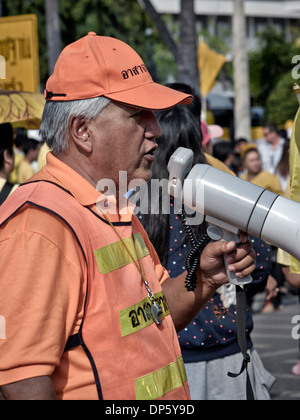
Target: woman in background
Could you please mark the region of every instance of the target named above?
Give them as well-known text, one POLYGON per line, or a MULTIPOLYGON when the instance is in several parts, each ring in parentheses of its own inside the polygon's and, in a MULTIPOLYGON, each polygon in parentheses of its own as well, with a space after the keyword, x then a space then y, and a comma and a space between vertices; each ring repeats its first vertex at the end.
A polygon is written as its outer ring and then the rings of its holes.
MULTIPOLYGON (((242 361, 242 357, 237 339, 235 296, 235 288, 223 286, 206 305, 190 325, 178 334, 192 397, 195 400, 210 400, 246 399, 246 383, 245 372, 235 379, 228 377, 227 373, 239 371, 242 361)), ((167 165, 172 154, 179 147, 185 147, 191 149, 194 153, 194 164, 207 162, 201 146, 202 139, 199 121, 186 107, 178 107, 157 114, 158 120, 161 126, 163 134, 158 140, 159 148, 154 162, 152 179, 169 179, 167 165)), ((158 200, 161 205, 165 199, 170 201, 170 214, 151 214, 150 208, 147 214, 140 214, 139 217, 156 249, 162 263, 167 269, 171 276, 181 274, 185 269, 185 260, 190 249, 189 243, 184 234, 184 230, 174 209, 174 199, 160 191, 159 197, 148 197, 149 206, 153 204, 153 200, 158 200)), ((247 309, 246 316, 246 325, 247 345, 251 355, 251 362, 249 368, 249 372, 256 399, 269 399, 269 390, 275 380, 263 367, 260 359, 253 347, 250 335, 253 325, 251 312, 247 309)), ((248 293, 253 295, 258 288, 264 287, 267 278, 269 266, 269 247, 263 242, 253 238, 254 244, 258 250, 258 267, 254 273, 254 283, 248 286, 248 293)), ((206 226, 200 225, 195 228, 197 235, 201 235, 206 226)))

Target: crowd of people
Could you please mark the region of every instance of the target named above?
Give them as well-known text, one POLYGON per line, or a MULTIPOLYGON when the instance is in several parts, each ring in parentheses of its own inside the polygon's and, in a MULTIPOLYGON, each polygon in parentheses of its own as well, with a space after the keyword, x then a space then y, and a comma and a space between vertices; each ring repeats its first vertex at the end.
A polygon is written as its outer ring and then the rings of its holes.
MULTIPOLYGON (((23 128, 18 128, 14 130, 10 123, 0 124, 0 131, 1 141, 4 146, 6 151, 5 153, 12 158, 10 164, 7 164, 5 169, 1 177, 12 184, 17 185, 25 182, 35 174, 40 169, 42 164, 40 160, 42 155, 40 152, 44 142, 42 140, 37 129, 35 130, 27 130, 23 128)), ((3 162, 8 163, 5 158, 3 162)))
MULTIPOLYGON (((178 334, 193 399, 214 399, 218 394, 220 399, 245 398, 245 389, 238 380, 232 384, 226 374, 232 365, 236 365, 240 355, 238 351, 235 303, 228 298, 232 292, 232 288, 220 288, 206 306, 186 328, 178 334), (224 377, 219 375, 224 372, 224 377)), ((215 125, 209 126, 201 119, 201 127, 199 131, 199 108, 194 106, 190 110, 177 108, 157 113, 163 134, 159 140, 159 153, 153 165, 153 179, 163 179, 168 177, 167 164, 174 150, 178 147, 186 147, 194 151, 194 163, 207 163, 279 194, 283 194, 288 185, 289 167, 286 172, 281 171, 282 186, 276 174, 262 170, 262 164, 257 144, 240 138, 233 149, 230 142, 219 140, 223 133, 222 128, 215 125)), ((262 312, 281 309, 281 294, 285 292, 284 285, 285 278, 280 265, 276 261, 277 249, 252 236, 251 238, 257 257, 256 269, 252 275, 254 282, 247 286, 247 299, 249 307, 246 318, 247 344, 255 360, 252 367, 260 367, 251 373, 253 381, 257 386, 255 397, 265 399, 269 397, 268 391, 272 386, 274 378, 265 371, 251 341, 252 321, 251 307, 255 294, 266 290, 266 302, 262 312)), ((181 273, 186 269, 185 262, 190 250, 190 245, 178 216, 172 211, 170 215, 162 214, 153 214, 149 211, 146 215, 141 213, 139 217, 166 268, 171 276, 181 273), (167 229, 166 235, 161 235, 161 225, 167 229)), ((190 87, 176 83, 174 87, 190 93, 190 87)), ((277 162, 280 169, 282 161, 287 159, 286 153, 282 153, 282 157, 277 162)), ((198 96, 193 91, 194 103, 198 96)), ((170 209, 174 209, 172 197, 170 209)), ((267 124, 265 130, 274 126, 267 124)), ((285 146, 282 150, 288 150, 285 146)))
MULTIPOLYGON (((134 214, 130 203, 116 213, 116 204, 122 201, 117 188, 114 193, 97 190, 99 179, 110 179, 119 188, 120 171, 126 171, 127 185, 134 179, 150 180, 168 178, 167 163, 172 153, 181 146, 194 150, 194 163, 206 163, 282 194, 288 194, 288 140, 281 138, 273 124, 264 128, 265 139, 255 144, 240 138, 232 151, 228 142, 219 141, 223 130, 218 126, 209 127, 201 118, 201 100, 191 87, 178 83, 165 86, 154 83, 140 57, 127 45, 118 40, 89 33, 86 37, 66 47, 59 58, 53 74, 47 82, 45 94, 46 102, 40 132, 14 132, 7 123, 1 127, 0 177, 4 191, 0 214, 0 262, 2 269, 0 288, 6 292, 0 296, 0 399, 217 399, 244 399, 248 397, 246 378, 250 378, 254 399, 270 399, 270 391, 275 379, 264 367, 251 339, 253 324, 251 305, 256 294, 268 288, 266 308, 271 304, 280 309, 274 299, 282 286, 275 270, 281 263, 272 260, 272 247, 259 239, 240 233, 240 243, 215 241, 206 245, 197 266, 198 286, 192 292, 185 289, 186 259, 191 248, 178 215, 173 211, 168 214, 134 214), (229 285, 224 265, 225 257, 230 271, 240 278, 252 274, 253 282, 246 287, 245 340, 251 362, 244 366, 238 336, 235 286, 229 285), (133 67, 132 78, 123 76, 125 67, 133 67), (43 142, 51 152, 44 161, 43 142)), ((206 230, 206 222, 192 229, 198 239, 206 230)), ((174 209, 172 196, 169 208, 174 209)))
MULTIPOLYGON (((224 141, 219 138, 212 138, 212 155, 223 162, 238 176, 242 179, 278 194, 289 198, 290 194, 290 186, 289 149, 291 130, 280 129, 273 123, 266 123, 263 127, 263 138, 255 141, 250 141, 246 139, 237 139, 233 147, 229 141, 224 141)), ((286 292, 285 282, 286 280, 282 268, 288 262, 288 256, 276 248, 271 246, 272 256, 272 268, 269 278, 270 284, 275 284, 278 291, 276 298, 271 299, 267 299, 265 305, 262 309, 263 314, 270 312, 282 309, 281 298, 282 294, 286 292)))
MULTIPOLYGON (((220 140, 221 135, 210 139, 213 144, 211 148, 213 156, 219 159, 223 162, 238 176, 242 179, 255 184, 261 187, 288 198, 290 197, 290 182, 289 149, 292 131, 291 129, 279 129, 275 123, 266 123, 263 127, 263 138, 256 141, 250 141, 247 139, 237 139, 232 147, 230 142, 220 140)), ((282 300, 283 295, 287 293, 298 294, 300 303, 299 282, 299 275, 290 273, 290 256, 282 250, 270 245, 271 253, 271 263, 266 286, 266 298, 265 303, 261 310, 262 313, 269 313, 283 309, 282 300), (274 296, 274 289, 276 292, 274 296)), ((296 375, 300 376, 300 353, 299 356, 299 362, 293 367, 292 372, 296 375)))

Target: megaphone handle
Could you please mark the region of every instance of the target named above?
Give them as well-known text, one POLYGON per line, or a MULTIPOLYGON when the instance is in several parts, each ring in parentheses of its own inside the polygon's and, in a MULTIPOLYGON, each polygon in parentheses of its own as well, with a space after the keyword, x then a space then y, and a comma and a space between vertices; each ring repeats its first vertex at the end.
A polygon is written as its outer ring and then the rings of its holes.
MULTIPOLYGON (((225 229, 223 229, 219 227, 214 225, 210 225, 207 230, 208 235, 212 240, 227 241, 233 241, 237 243, 237 244, 241 242, 240 241, 238 235, 225 229)), ((228 270, 228 264, 226 256, 224 256, 224 263, 226 270, 229 282, 234 285, 238 285, 240 286, 251 283, 253 279, 249 274, 248 276, 241 278, 237 278, 234 273, 228 270)))

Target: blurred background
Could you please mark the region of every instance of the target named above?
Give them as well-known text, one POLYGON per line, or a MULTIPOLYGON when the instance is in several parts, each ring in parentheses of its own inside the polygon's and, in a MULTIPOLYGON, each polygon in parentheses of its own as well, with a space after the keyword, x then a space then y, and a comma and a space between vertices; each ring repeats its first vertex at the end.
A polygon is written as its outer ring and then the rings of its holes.
MULTIPOLYGON (((0 0, 0 13, 3 17, 35 15, 37 19, 37 46, 33 44, 34 33, 23 29, 23 21, 16 22, 12 33, 7 30, 7 19, 1 19, 0 52, 9 66, 6 80, 0 80, 1 89, 43 91, 47 78, 52 72, 57 57, 64 46, 92 31, 98 34, 119 38, 133 46, 143 58, 154 79, 162 83, 183 81, 202 93, 204 118, 209 123, 215 123, 224 127, 224 139, 233 141, 236 137, 245 137, 249 140, 256 140, 262 137, 262 124, 267 121, 273 121, 283 128, 288 121, 293 119, 299 105, 291 89, 293 82, 291 72, 298 63, 297 57, 300 53, 300 1, 270 0, 218 0, 118 0, 0 0), (34 87, 28 87, 12 71, 19 67, 24 70, 26 59, 38 49, 34 70, 34 87), (239 129, 234 121, 235 104, 243 96, 251 127, 239 129), (242 51, 244 67, 239 63, 240 71, 234 71, 234 60, 239 55, 242 51)), ((296 68, 293 76, 299 76, 296 68)))

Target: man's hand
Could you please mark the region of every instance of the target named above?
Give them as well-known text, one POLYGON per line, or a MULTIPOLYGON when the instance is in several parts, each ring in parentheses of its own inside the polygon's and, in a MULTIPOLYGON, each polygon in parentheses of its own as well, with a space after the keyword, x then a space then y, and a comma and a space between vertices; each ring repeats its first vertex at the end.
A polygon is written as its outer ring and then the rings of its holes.
POLYGON ((55 400, 56 398, 51 379, 49 376, 42 376, 28 379, 0 387, 0 400, 51 400, 55 400))
POLYGON ((255 253, 250 242, 246 234, 240 233, 240 244, 237 245, 235 242, 213 242, 207 245, 202 254, 200 264, 199 277, 201 274, 203 281, 207 281, 207 286, 211 286, 214 291, 224 284, 228 283, 228 280, 224 264, 224 257, 227 261, 228 265, 228 270, 234 273, 237 278, 242 278, 251 274, 255 268, 255 253))
POLYGON ((228 269, 233 272, 238 277, 243 277, 251 274, 255 267, 255 254, 249 241, 247 235, 241 234, 240 239, 241 243, 238 245, 234 242, 212 242, 207 245, 202 254, 199 269, 197 273, 198 280, 196 289, 192 292, 188 292, 185 285, 186 272, 174 279, 170 279, 164 282, 162 286, 168 302, 173 320, 177 331, 181 330, 192 321, 209 299, 213 296, 217 289, 228 282, 228 280, 224 264, 224 255, 229 264, 228 269))

